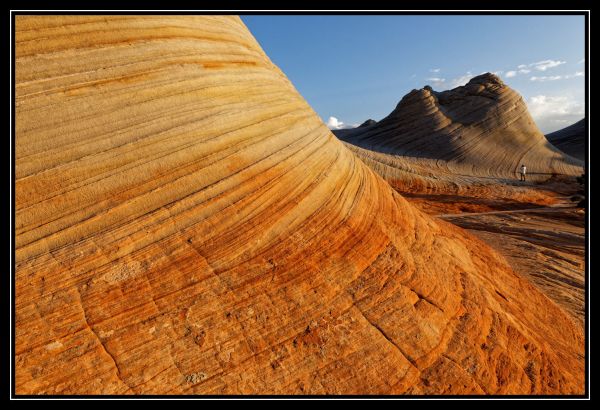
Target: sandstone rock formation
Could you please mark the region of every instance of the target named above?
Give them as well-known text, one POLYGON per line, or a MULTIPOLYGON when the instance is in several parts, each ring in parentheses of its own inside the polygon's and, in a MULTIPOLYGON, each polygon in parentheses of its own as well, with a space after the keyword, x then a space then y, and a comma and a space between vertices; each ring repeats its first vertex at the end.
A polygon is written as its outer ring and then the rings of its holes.
POLYGON ((583 161, 585 160, 585 155, 587 144, 588 135, 587 132, 587 122, 585 118, 563 129, 562 129, 546 135, 547 139, 556 147, 568 154, 583 161))
POLYGON ((547 295, 583 324, 585 317, 585 220, 581 217, 584 210, 567 207, 548 207, 536 209, 440 215, 443 219, 468 230, 484 240, 504 255, 515 271, 527 277, 547 295))
POLYGON ((376 124, 376 121, 372 119, 368 119, 358 126, 359 127, 357 128, 370 126, 376 124))
MULTIPOLYGON (((270 61, 239 18, 229 16, 21 16, 16 17, 16 394, 436 394, 583 393, 583 331, 565 312, 507 265, 493 250, 463 230, 417 211, 333 136, 281 72, 270 61)), ((553 166, 567 170, 569 165, 556 154, 553 166)))
MULTIPOLYGON (((464 86, 438 93, 427 86, 419 90, 413 90, 403 98, 392 113, 375 125, 369 127, 333 132, 341 139, 365 150, 351 148, 379 173, 387 179, 398 184, 404 181, 428 185, 427 176, 437 176, 437 183, 455 184, 455 177, 473 177, 515 179, 521 164, 526 164, 531 179, 548 178, 551 174, 579 175, 582 171, 583 162, 564 154, 549 143, 534 123, 521 96, 505 84, 495 75, 488 73, 473 78, 464 86), (447 174, 451 175, 450 181, 443 178, 447 174)), ((466 180, 462 185, 473 185, 473 180, 466 180)))

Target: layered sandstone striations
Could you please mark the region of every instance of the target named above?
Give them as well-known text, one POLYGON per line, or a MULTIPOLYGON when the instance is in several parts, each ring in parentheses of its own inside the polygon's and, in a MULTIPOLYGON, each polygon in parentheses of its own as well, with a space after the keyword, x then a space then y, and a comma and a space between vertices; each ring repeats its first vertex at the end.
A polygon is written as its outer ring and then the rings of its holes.
POLYGON ((527 166, 530 180, 543 181, 553 175, 579 175, 582 171, 582 162, 563 153, 550 144, 534 123, 521 96, 505 84, 495 75, 487 73, 473 78, 464 86, 438 93, 428 86, 418 90, 413 90, 403 98, 392 113, 382 120, 367 127, 335 131, 339 138, 353 145, 351 149, 388 181, 407 190, 448 190, 454 186, 456 192, 466 186, 486 185, 490 178, 510 181, 517 178, 519 168, 523 163, 527 166))
POLYGON ((562 129, 546 135, 547 139, 556 147, 568 154, 583 161, 585 160, 585 156, 586 150, 588 133, 587 132, 587 122, 585 118, 563 129, 562 129))
POLYGON ((583 393, 583 333, 573 320, 483 243, 463 230, 419 212, 339 142, 267 57, 237 16, 16 16, 16 393, 21 394, 281 394, 583 393))
POLYGON ((585 221, 582 209, 562 206, 521 210, 484 212, 478 213, 446 214, 438 216, 468 230, 481 238, 505 256, 513 269, 526 277, 552 299, 583 324, 585 317, 585 221))

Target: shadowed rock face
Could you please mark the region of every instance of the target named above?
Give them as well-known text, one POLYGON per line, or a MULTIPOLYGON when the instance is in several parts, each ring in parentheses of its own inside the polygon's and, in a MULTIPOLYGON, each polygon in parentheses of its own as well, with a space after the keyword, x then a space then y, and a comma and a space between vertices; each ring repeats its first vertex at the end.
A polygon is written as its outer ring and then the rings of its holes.
POLYGON ((376 121, 371 119, 368 119, 360 125, 357 128, 370 126, 376 124, 376 121))
POLYGON ((457 173, 466 173, 472 175, 502 177, 514 177, 521 164, 526 164, 530 173, 575 175, 581 173, 582 164, 579 160, 565 155, 550 144, 534 123, 521 96, 503 83, 497 76, 487 73, 473 78, 468 84, 448 91, 436 92, 429 87, 412 91, 403 98, 392 113, 376 125, 366 129, 355 129, 350 132, 335 134, 342 139, 363 148, 384 153, 444 162, 457 173))
POLYGON ((585 156, 587 141, 587 123, 586 119, 583 119, 565 128, 546 135, 547 139, 556 147, 568 154, 583 161, 585 160, 585 156))
POLYGON ((490 248, 460 229, 419 212, 352 154, 333 135, 264 53, 238 17, 208 16, 16 16, 16 392, 20 394, 196 394, 277 393, 295 394, 574 393, 583 393, 583 332, 560 308, 514 272, 490 248))

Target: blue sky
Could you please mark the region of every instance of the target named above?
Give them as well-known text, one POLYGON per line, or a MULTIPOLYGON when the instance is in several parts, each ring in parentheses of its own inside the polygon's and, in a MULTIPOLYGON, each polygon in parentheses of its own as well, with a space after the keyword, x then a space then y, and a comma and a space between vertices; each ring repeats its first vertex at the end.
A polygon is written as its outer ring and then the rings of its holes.
POLYGON ((242 16, 243 20, 274 63, 282 69, 304 97, 331 128, 344 127, 358 124, 369 118, 380 120, 391 112, 401 98, 412 89, 430 85, 436 90, 448 89, 465 83, 471 77, 487 71, 495 72, 510 86, 523 95, 536 122, 543 132, 550 132, 573 123, 584 116, 585 29, 584 16, 302 16, 242 16))

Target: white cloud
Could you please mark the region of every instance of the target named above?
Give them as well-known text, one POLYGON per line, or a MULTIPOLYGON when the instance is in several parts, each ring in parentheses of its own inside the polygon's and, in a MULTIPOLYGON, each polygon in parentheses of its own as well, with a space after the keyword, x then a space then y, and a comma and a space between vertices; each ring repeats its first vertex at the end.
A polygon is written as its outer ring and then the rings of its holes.
POLYGON ((583 71, 578 71, 572 74, 568 74, 563 76, 564 79, 568 79, 578 77, 583 77, 585 75, 583 71))
POLYGON ((566 125, 574 123, 584 116, 584 105, 570 96, 554 96, 539 95, 531 97, 527 101, 529 111, 538 126, 545 134, 556 130, 566 125))
POLYGON ((435 69, 431 69, 428 71, 435 73, 437 73, 441 71, 441 69, 439 68, 433 68, 435 69))
POLYGON ((330 116, 327 122, 327 126, 331 129, 341 129, 344 123, 340 121, 335 117, 330 116))
POLYGON ((462 86, 468 83, 471 78, 473 78, 473 75, 469 70, 465 75, 455 78, 451 80, 451 86, 452 88, 460 86, 462 86))
MULTIPOLYGON (((546 71, 546 70, 566 63, 565 61, 555 60, 545 60, 533 63, 527 65, 523 64, 518 65, 516 70, 511 70, 506 72, 506 77, 509 78, 515 77, 519 74, 528 74, 534 69, 541 71, 546 71)), ((554 80, 560 78, 538 77, 532 77, 531 80, 534 81, 547 81, 554 80)))
POLYGON ((577 64, 581 64, 585 63, 585 58, 581 59, 580 62, 579 60, 577 64))
POLYGON ((550 68, 554 68, 555 67, 566 63, 565 61, 553 60, 544 60, 542 61, 541 61, 529 64, 529 66, 534 68, 540 71, 545 71, 550 68))
POLYGON ((432 84, 432 86, 436 88, 445 87, 445 85, 446 79, 438 77, 430 77, 432 78, 428 78, 425 80, 432 84))
POLYGON ((334 130, 352 128, 353 128, 359 125, 357 124, 347 124, 341 121, 339 121, 336 117, 330 116, 326 124, 328 128, 334 130))
POLYGON ((539 76, 541 77, 534 76, 530 77, 530 80, 533 81, 541 82, 550 81, 554 81, 559 80, 565 78, 562 76, 558 75, 556 76, 539 76))
MULTIPOLYGON (((426 80, 432 84, 436 88, 443 90, 450 88, 454 88, 456 87, 463 86, 468 83, 470 79, 475 76, 469 70, 466 74, 452 79, 448 81, 444 78, 436 77, 427 78, 426 80)), ((501 71, 494 74, 502 73, 501 71)), ((484 74, 487 72, 483 72, 480 74, 484 74)))

